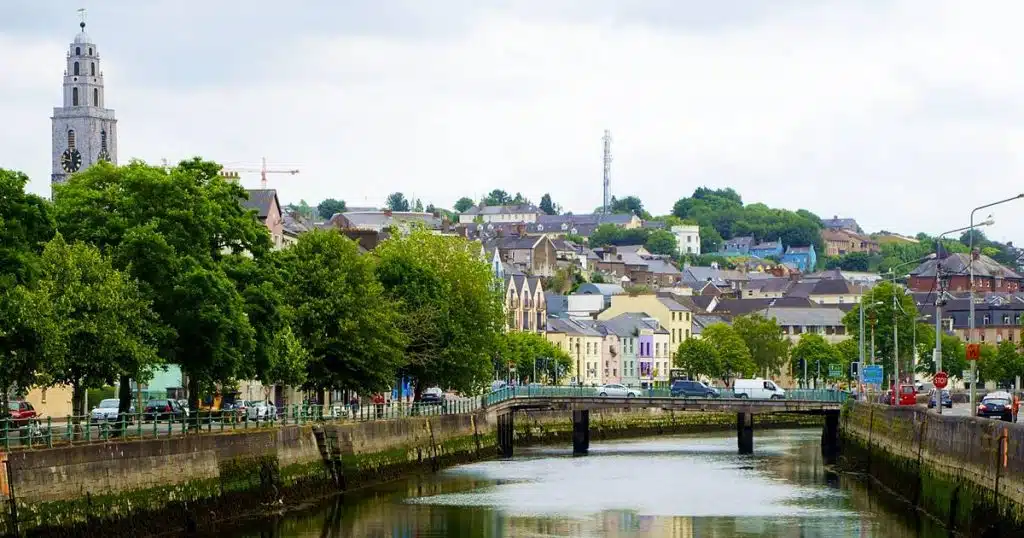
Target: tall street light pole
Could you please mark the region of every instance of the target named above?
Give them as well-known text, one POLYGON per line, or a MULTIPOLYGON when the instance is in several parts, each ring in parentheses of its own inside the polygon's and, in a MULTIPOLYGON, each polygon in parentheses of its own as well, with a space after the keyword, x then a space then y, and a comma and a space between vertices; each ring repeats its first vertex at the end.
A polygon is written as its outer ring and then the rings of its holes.
MULTIPOLYGON (((969 308, 969 328, 968 343, 972 345, 974 341, 975 323, 975 313, 974 250, 973 243, 974 215, 979 210, 1019 199, 1024 198, 1024 192, 1013 197, 1005 199, 979 206, 973 209, 970 214, 970 224, 968 232, 969 236, 969 295, 970 299, 969 308)), ((971 361, 971 373, 970 406, 972 416, 976 416, 976 390, 977 382, 976 375, 977 369, 976 365, 977 361, 971 361)))
POLYGON ((937 256, 935 253, 920 259, 903 263, 893 267, 889 270, 891 278, 893 310, 893 332, 894 336, 893 357, 893 379, 894 387, 897 393, 894 397, 898 397, 899 385, 900 381, 899 376, 899 364, 898 327, 899 315, 902 311, 902 306, 897 303, 896 279, 897 275, 896 270, 911 265, 918 265, 937 256))
MULTIPOLYGON (((935 345, 933 359, 935 366, 935 373, 942 371, 942 344, 941 340, 942 334, 941 326, 942 320, 942 307, 944 303, 943 295, 946 289, 940 284, 942 280, 942 259, 940 255, 941 244, 943 237, 949 234, 957 233, 973 229, 972 226, 951 230, 938 235, 936 239, 936 252, 935 287, 939 290, 936 292, 935 307, 935 345)), ((940 392, 937 401, 936 410, 938 414, 942 414, 941 394, 940 392)), ((994 223, 990 216, 987 220, 977 226, 987 226, 994 223)))

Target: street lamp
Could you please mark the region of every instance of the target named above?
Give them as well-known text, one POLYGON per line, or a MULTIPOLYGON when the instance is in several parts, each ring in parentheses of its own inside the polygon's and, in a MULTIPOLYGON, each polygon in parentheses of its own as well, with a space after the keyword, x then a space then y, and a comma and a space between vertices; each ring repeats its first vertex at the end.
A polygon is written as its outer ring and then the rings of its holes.
MULTIPOLYGON (((896 291, 896 270, 910 265, 918 265, 926 261, 937 257, 937 254, 933 253, 920 259, 902 263, 890 268, 889 271, 892 283, 894 344, 893 348, 894 356, 894 369, 893 378, 895 385, 899 384, 898 332, 898 315, 896 291)), ((900 305, 899 310, 903 310, 900 305)))
MULTIPOLYGON (((935 373, 942 371, 942 344, 941 340, 942 332, 941 328, 942 318, 941 310, 944 303, 942 298, 944 291, 944 286, 941 285, 942 277, 942 259, 938 258, 936 262, 935 276, 937 289, 935 303, 935 344, 933 360, 935 365, 935 373)), ((964 231, 971 230, 975 227, 972 222, 971 226, 954 229, 939 234, 936 239, 936 255, 940 252, 942 238, 947 235, 964 231)), ((994 224, 991 214, 985 220, 977 226, 988 226, 994 224)), ((936 409, 938 414, 942 414, 942 406, 937 404, 936 409)), ((937 401, 941 402, 941 393, 940 393, 937 401)), ((973 299, 970 307, 973 311, 973 299)), ((973 409, 973 401, 971 405, 973 409)))
MULTIPOLYGON (((974 253, 973 242, 974 214, 979 210, 998 205, 1019 199, 1024 198, 1024 192, 1015 196, 980 206, 973 209, 970 214, 969 239, 969 283, 970 287, 969 294, 970 299, 969 308, 969 328, 968 343, 972 345, 974 338, 975 321, 974 272, 974 253)), ((976 416, 977 409, 976 408, 976 365, 977 361, 971 361, 971 374, 970 407, 972 416, 976 416)), ((991 221, 991 215, 988 220, 991 221)))

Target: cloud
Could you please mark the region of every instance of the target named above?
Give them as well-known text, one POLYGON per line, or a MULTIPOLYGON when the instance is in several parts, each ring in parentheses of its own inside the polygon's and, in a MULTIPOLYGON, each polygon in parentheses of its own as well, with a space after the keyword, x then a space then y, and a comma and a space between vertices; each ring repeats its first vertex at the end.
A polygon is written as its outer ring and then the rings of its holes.
MULTIPOLYGON (((193 10, 166 3, 110 15, 123 26, 134 16, 148 35, 133 38, 89 25, 103 53, 108 102, 118 111, 121 161, 133 156, 155 161, 199 154, 222 161, 258 162, 260 158, 303 170, 298 176, 272 176, 285 201, 342 197, 352 205, 377 205, 396 190, 442 206, 499 187, 537 200, 548 191, 560 205, 581 213, 598 205, 601 198, 601 135, 606 127, 613 133, 613 193, 639 195, 654 213, 663 213, 698 186, 732 186, 751 202, 857 218, 865 228, 934 233, 966 224, 970 207, 1019 192, 1023 75, 1015 67, 1022 43, 1013 24, 1024 8, 1008 1, 969 6, 959 2, 782 2, 773 9, 749 9, 751 3, 599 2, 498 2, 486 10, 471 2, 400 3, 400 9, 352 2, 335 8, 287 10, 257 3, 236 18, 221 6, 203 8, 194 26, 186 23, 193 10), (172 24, 160 25, 159 10, 171 13, 172 24)), ((17 50, 13 83, 0 85, 0 111, 16 128, 0 132, 0 163, 32 173, 36 191, 47 191, 50 140, 46 115, 59 100, 63 50, 73 34, 8 32, 0 26, 0 50, 17 50)), ((998 209, 992 235, 1006 239, 1024 232, 1009 205, 998 209)))

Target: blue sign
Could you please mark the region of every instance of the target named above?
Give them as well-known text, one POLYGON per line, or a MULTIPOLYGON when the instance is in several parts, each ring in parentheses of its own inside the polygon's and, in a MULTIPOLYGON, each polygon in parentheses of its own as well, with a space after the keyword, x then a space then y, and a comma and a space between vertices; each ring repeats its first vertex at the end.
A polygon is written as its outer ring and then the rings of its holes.
POLYGON ((883 381, 883 367, 880 365, 867 365, 862 368, 863 383, 877 385, 881 385, 883 381))

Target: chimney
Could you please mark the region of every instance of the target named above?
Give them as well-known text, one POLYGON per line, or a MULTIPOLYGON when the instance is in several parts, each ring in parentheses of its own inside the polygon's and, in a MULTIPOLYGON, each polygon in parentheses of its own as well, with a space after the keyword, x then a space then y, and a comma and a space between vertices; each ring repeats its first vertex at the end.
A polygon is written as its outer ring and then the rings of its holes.
POLYGON ((526 227, 527 226, 523 223, 519 223, 516 225, 516 229, 517 235, 521 236, 521 237, 525 235, 526 227))

